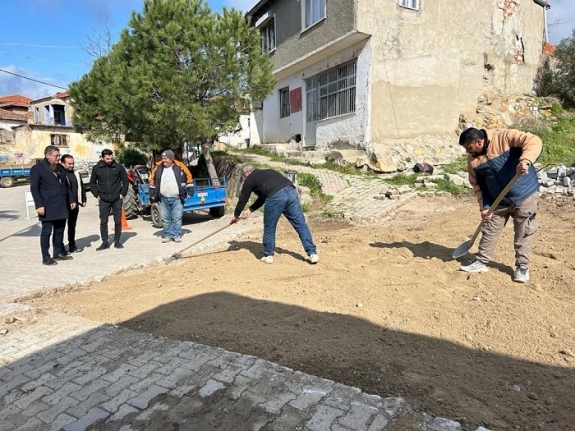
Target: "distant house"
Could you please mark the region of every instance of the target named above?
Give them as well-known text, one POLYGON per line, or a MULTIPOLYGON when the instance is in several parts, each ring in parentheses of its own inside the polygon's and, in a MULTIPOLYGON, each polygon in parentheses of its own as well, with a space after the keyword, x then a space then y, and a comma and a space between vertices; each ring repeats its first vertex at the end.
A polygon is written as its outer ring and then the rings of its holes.
POLYGON ((73 155, 79 163, 95 161, 99 158, 101 150, 107 147, 111 148, 112 144, 108 142, 99 142, 89 141, 84 134, 75 132, 72 123, 73 108, 70 102, 70 95, 66 92, 59 92, 51 96, 35 100, 30 100, 26 108, 27 121, 20 125, 13 127, 14 133, 14 141, 10 152, 16 154, 21 154, 20 158, 24 164, 38 158, 42 158, 45 147, 51 144, 59 147, 62 154, 68 153, 73 155))
POLYGON ((28 115, 28 105, 33 99, 20 95, 8 95, 0 97, 0 129, 11 130, 13 127, 23 125, 27 123, 28 115))
POLYGON ((532 92, 533 79, 541 62, 542 45, 546 40, 546 10, 549 6, 545 0, 469 0, 458 2, 450 0, 390 0, 378 2, 362 0, 259 0, 246 15, 261 33, 261 48, 269 53, 277 83, 272 93, 255 112, 255 122, 252 126, 253 142, 280 143, 291 139, 302 143, 304 148, 324 148, 347 146, 364 150, 375 155, 383 163, 394 164, 396 153, 412 158, 446 152, 454 144, 460 115, 475 110, 479 98, 488 94, 517 95, 532 92))

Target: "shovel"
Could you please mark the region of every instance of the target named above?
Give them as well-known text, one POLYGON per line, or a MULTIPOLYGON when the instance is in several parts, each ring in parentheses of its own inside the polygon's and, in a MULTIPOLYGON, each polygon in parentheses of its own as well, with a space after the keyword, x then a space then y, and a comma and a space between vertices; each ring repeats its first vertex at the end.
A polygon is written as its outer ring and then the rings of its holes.
POLYGON ((166 264, 170 263, 182 257, 182 253, 198 244, 212 236, 222 231, 230 226, 235 223, 237 222, 235 221, 231 221, 230 223, 223 226, 219 228, 198 240, 193 243, 180 251, 175 253, 166 260, 166 264))
MULTIPOLYGON (((469 240, 459 245, 454 251, 451 257, 455 259, 462 257, 467 253, 474 243, 477 237, 481 231, 486 221, 482 220, 473 234, 469 240)), ((506 194, 519 178, 523 174, 517 173, 509 182, 505 188, 501 192, 491 206, 487 213, 488 216, 492 214, 498 206, 501 201, 506 194)))

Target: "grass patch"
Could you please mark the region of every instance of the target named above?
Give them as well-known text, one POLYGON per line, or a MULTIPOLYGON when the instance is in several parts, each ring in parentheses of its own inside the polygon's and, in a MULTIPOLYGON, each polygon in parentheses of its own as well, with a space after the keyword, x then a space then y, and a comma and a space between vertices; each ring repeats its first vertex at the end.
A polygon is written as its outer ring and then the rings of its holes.
POLYGON ((325 194, 322 190, 322 186, 321 182, 315 175, 306 173, 297 173, 297 184, 298 184, 309 189, 311 197, 317 197, 326 202, 330 202, 333 198, 333 196, 325 194))
POLYGON ((443 166, 443 172, 451 174, 455 174, 459 172, 467 172, 467 155, 460 155, 456 160, 443 166))
POLYGON ((371 171, 364 172, 354 166, 355 165, 349 164, 341 165, 330 162, 326 162, 324 163, 311 165, 312 168, 317 169, 324 169, 340 173, 346 175, 356 175, 375 176, 375 172, 371 171))
POLYGON ((575 166, 575 114, 571 113, 559 113, 555 121, 547 119, 533 119, 527 120, 515 126, 518 129, 535 134, 541 138, 543 142, 543 152, 538 161, 543 164, 553 163, 562 164, 569 166, 575 166))
POLYGON ((404 174, 400 174, 389 178, 384 179, 385 183, 396 186, 408 185, 414 188, 414 184, 417 182, 417 178, 422 174, 417 173, 408 175, 404 174))
POLYGON ((463 186, 459 186, 452 182, 443 179, 439 179, 434 181, 437 185, 434 191, 440 191, 452 193, 451 194, 456 197, 461 197, 467 195, 471 195, 473 190, 463 186))

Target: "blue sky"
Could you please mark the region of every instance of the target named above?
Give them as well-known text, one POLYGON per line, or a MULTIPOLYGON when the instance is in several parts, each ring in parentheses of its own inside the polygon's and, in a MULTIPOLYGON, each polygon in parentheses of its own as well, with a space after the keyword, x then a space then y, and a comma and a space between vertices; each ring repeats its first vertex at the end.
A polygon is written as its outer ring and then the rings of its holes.
MULTIPOLYGON (((66 88, 69 83, 78 79, 90 70, 91 58, 81 47, 87 43, 86 34, 93 34, 101 33, 103 20, 109 22, 116 34, 126 26, 133 10, 141 11, 144 0, 1 0, 2 22, 0 29, 0 69, 12 73, 66 88)), ((570 37, 575 26, 575 14, 572 0, 549 0, 552 7, 548 12, 550 41, 557 44, 562 38, 570 37), (559 19, 562 24, 554 24, 559 19)), ((62 90, 0 71, 0 95, 13 94, 21 94, 35 99, 51 95, 62 90)), ((245 12, 256 4, 257 0, 209 0, 209 6, 217 12, 224 6, 233 7, 245 12)))

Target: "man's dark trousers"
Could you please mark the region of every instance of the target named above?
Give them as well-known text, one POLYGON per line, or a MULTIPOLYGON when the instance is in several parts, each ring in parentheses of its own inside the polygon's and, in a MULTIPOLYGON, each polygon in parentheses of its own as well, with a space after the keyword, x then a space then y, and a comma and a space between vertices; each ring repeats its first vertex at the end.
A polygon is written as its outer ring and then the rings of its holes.
POLYGON ((65 252, 62 248, 63 241, 66 224, 66 219, 57 219, 59 220, 46 221, 42 221, 42 228, 40 238, 42 256, 44 261, 45 261, 51 258, 49 251, 50 245, 50 237, 53 231, 52 243, 54 256, 65 254, 65 252))
POLYGON ((68 226, 68 241, 69 249, 76 249, 75 237, 76 233, 76 226, 78 218, 79 212, 79 205, 77 205, 75 209, 69 211, 68 226))
POLYGON ((113 213, 114 221, 114 233, 115 231, 114 241, 119 244, 121 237, 121 222, 122 200, 121 198, 113 202, 106 202, 102 200, 99 200, 99 207, 100 229, 101 239, 104 244, 109 244, 108 237, 108 220, 111 212, 113 213))

